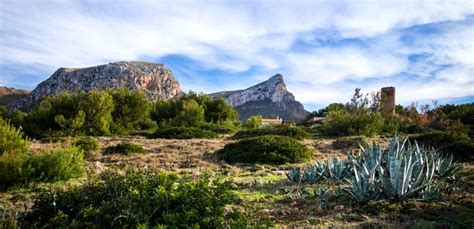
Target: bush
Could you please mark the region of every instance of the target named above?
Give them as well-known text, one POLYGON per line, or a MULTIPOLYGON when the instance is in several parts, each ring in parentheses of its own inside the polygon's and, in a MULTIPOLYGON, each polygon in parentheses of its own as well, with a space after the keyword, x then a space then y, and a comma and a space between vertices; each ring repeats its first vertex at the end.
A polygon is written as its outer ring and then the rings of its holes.
POLYGON ((261 115, 256 115, 254 116, 250 116, 244 123, 244 127, 252 129, 256 128, 260 128, 261 127, 263 123, 263 119, 261 115))
POLYGON ((265 135, 274 135, 285 136, 293 138, 297 140, 300 140, 312 138, 312 135, 305 131, 300 128, 291 126, 284 126, 280 127, 274 128, 250 129, 242 130, 237 132, 233 137, 234 139, 238 139, 247 138, 265 135))
POLYGON ((11 125, 9 121, 4 119, 0 117, 0 155, 6 152, 14 152, 20 154, 25 154, 29 149, 29 141, 23 138, 23 133, 18 129, 11 125))
POLYGON ((360 146, 364 146, 367 144, 367 140, 365 136, 349 136, 347 137, 342 137, 338 138, 332 143, 332 147, 335 149, 342 149, 357 148, 360 146))
POLYGON ((59 228, 67 226, 74 228, 87 228, 91 226, 101 228, 134 228, 141 226, 153 228, 186 228, 190 227, 197 228, 227 228, 240 222, 245 224, 245 216, 233 210, 226 210, 225 207, 230 204, 235 204, 235 197, 230 188, 229 183, 213 180, 206 177, 196 180, 185 177, 180 177, 174 174, 143 172, 129 172, 124 175, 109 172, 101 174, 98 179, 90 181, 86 184, 68 191, 64 190, 54 191, 45 191, 38 196, 31 211, 22 218, 22 227, 29 228, 59 228))
POLYGON ((99 150, 99 143, 96 139, 89 137, 83 137, 76 139, 72 144, 82 150, 86 156, 86 158, 90 157, 94 152, 99 150))
POLYGON ((312 156, 312 151, 305 146, 292 138, 281 136, 268 135, 264 136, 242 139, 237 142, 228 144, 216 153, 224 160, 229 163, 234 163, 238 162, 243 163, 256 163, 275 164, 296 163, 308 161, 312 156))
POLYGON ((131 143, 120 143, 117 145, 113 146, 109 146, 104 150, 105 154, 123 154, 125 155, 138 153, 139 154, 145 153, 145 149, 142 147, 138 145, 131 143))
POLYGON ((150 135, 149 138, 155 138, 176 139, 183 139, 202 138, 206 138, 210 139, 217 138, 218 136, 219 135, 211 131, 198 128, 188 127, 171 127, 169 128, 161 129, 150 135))
POLYGON ((85 171, 84 156, 82 150, 76 147, 67 147, 65 148, 59 148, 51 151, 47 151, 32 155, 24 164, 25 180, 29 182, 36 181, 53 182, 63 180, 67 180, 71 178, 77 178, 82 176, 85 171))
POLYGON ((429 146, 437 148, 446 154, 452 154, 457 160, 466 161, 470 161, 474 160, 474 141, 465 133, 461 133, 449 131, 445 132, 437 131, 428 133, 415 135, 410 136, 410 140, 415 141, 422 145, 429 146))
POLYGON ((17 182, 21 181, 22 171, 22 166, 24 161, 27 157, 27 153, 29 149, 29 141, 23 138, 21 131, 12 126, 9 122, 0 118, 0 182, 1 186, 8 186, 17 182))

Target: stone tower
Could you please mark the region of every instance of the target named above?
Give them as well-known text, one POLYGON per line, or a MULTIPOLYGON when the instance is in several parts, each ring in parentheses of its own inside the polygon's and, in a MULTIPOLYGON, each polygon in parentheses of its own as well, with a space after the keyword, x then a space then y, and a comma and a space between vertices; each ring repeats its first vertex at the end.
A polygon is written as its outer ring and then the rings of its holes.
POLYGON ((386 115, 390 116, 395 114, 395 87, 385 87, 381 89, 381 109, 383 114, 386 115))

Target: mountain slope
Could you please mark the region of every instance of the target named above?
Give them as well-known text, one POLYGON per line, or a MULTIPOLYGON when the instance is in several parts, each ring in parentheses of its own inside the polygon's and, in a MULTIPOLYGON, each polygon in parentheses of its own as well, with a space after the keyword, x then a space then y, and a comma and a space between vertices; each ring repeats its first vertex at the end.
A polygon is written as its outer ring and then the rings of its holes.
POLYGON ((266 81, 243 90, 218 92, 210 94, 211 97, 216 98, 224 98, 226 102, 234 107, 239 113, 240 119, 244 120, 253 115, 261 115, 265 118, 274 118, 278 116, 290 120, 301 120, 306 118, 309 113, 300 102, 296 101, 294 95, 288 91, 282 75, 277 74, 266 81))
POLYGON ((36 105, 46 96, 51 95, 55 95, 63 91, 79 91, 102 90, 109 88, 117 88, 124 87, 133 90, 142 91, 150 100, 165 99, 171 98, 176 96, 181 92, 179 83, 172 74, 171 71, 161 64, 132 61, 122 61, 108 64, 85 68, 61 68, 54 72, 52 76, 38 85, 27 97, 13 104, 13 106, 24 110, 27 110, 36 105))

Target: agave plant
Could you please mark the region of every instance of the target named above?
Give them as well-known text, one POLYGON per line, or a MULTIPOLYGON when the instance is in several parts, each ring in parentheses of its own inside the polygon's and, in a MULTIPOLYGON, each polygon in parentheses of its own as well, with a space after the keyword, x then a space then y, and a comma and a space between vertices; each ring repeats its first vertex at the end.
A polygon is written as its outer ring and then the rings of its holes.
POLYGON ((350 186, 348 192, 357 197, 364 199, 382 197, 401 200, 413 197, 432 198, 438 195, 441 191, 446 189, 448 185, 442 182, 447 178, 455 176, 458 169, 457 165, 452 161, 452 157, 444 157, 434 149, 430 149, 419 147, 417 143, 412 144, 405 139, 399 142, 395 136, 391 141, 389 148, 384 150, 379 144, 374 144, 366 149, 362 149, 358 155, 349 153, 349 161, 352 165, 353 178, 346 178, 350 186))
POLYGON ((333 156, 331 160, 326 164, 326 173, 323 177, 327 180, 335 181, 337 182, 342 181, 347 174, 349 169, 348 164, 346 161, 340 160, 337 156, 333 156))
POLYGON ((289 181, 295 183, 301 183, 302 181, 302 175, 301 170, 300 168, 292 167, 287 173, 286 171, 286 175, 289 181))

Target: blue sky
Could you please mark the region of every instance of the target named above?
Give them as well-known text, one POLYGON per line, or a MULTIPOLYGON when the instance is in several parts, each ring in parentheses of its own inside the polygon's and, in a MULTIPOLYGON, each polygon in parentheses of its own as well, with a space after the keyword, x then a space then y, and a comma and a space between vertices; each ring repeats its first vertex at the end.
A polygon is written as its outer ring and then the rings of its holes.
POLYGON ((347 102, 355 88, 360 87, 366 92, 374 91, 384 86, 397 86, 397 102, 407 105, 414 101, 427 102, 434 100, 457 103, 474 101, 474 4, 473 0, 429 1, 256 1, 251 0, 233 1, 141 1, 108 0, 102 1, 46 1, 0 0, 0 85, 31 89, 47 78, 59 67, 86 67, 124 60, 139 60, 163 63, 171 69, 182 85, 183 90, 211 92, 246 88, 279 73, 283 74, 288 88, 308 110, 313 110, 334 102, 347 102))

